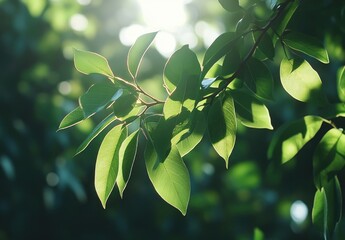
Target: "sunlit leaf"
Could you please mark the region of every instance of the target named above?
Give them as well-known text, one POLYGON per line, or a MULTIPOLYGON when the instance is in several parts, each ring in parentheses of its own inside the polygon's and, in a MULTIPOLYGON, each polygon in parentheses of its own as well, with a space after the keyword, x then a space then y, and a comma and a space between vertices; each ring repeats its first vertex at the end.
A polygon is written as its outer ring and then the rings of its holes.
POLYGON ((236 113, 238 118, 242 124, 248 127, 256 128, 260 128, 273 129, 269 112, 266 106, 260 101, 249 93, 242 91, 231 91, 230 93, 234 100, 235 104, 236 113))
POLYGON ((324 47, 323 47, 321 42, 320 42, 316 39, 310 36, 301 33, 293 32, 288 32, 288 33, 284 35, 284 41, 290 48, 303 53, 318 60, 323 63, 329 63, 329 59, 328 54, 324 47))
POLYGON ((234 45, 234 40, 236 37, 236 33, 232 32, 226 32, 219 36, 211 45, 206 51, 205 54, 203 61, 203 66, 201 78, 203 79, 204 77, 213 65, 229 52, 234 45))
POLYGON ((255 228, 254 231, 254 236, 253 240, 264 240, 265 238, 263 233, 259 228, 255 228))
POLYGON ((341 130, 333 128, 326 133, 321 140, 318 145, 315 151, 313 158, 314 180, 316 186, 319 189, 333 177, 339 171, 343 169, 345 165, 345 135, 341 130))
POLYGON ((167 99, 164 104, 163 111, 165 119, 168 119, 177 115, 181 114, 181 112, 185 110, 191 112, 193 111, 198 96, 201 83, 200 78, 200 66, 195 53, 186 46, 178 50, 178 55, 172 56, 174 62, 168 62, 166 68, 176 67, 175 61, 178 62, 180 68, 175 68, 174 76, 170 75, 172 74, 165 73, 166 78, 166 82, 177 83, 176 87, 172 93, 167 99))
POLYGON ((194 52, 190 50, 188 46, 185 45, 174 53, 168 60, 164 69, 164 84, 169 93, 173 93, 179 84, 184 85, 183 81, 190 80, 193 84, 194 82, 201 83, 198 81, 200 73, 200 65, 198 61, 194 52))
POLYGON ((119 98, 122 94, 123 90, 118 88, 116 85, 110 82, 102 82, 93 85, 89 88, 87 92, 79 98, 79 104, 84 113, 84 117, 86 118, 91 116, 96 113, 102 110, 106 107, 112 102, 119 98))
POLYGON ((123 142, 119 150, 119 163, 117 179, 116 179, 120 194, 121 197, 123 197, 123 193, 131 175, 132 169, 136 155, 137 151, 138 144, 139 130, 137 130, 127 137, 123 142))
POLYGON ((137 77, 141 62, 144 55, 152 43, 154 39, 157 34, 157 32, 150 32, 152 33, 147 33, 138 37, 133 46, 130 48, 127 59, 127 63, 128 69, 133 78, 137 77))
POLYGON ((73 126, 79 123, 84 120, 84 114, 81 108, 79 107, 76 108, 65 116, 62 120, 59 126, 59 130, 65 129, 73 126))
POLYGON ((160 159, 157 154, 152 144, 148 143, 145 152, 145 159, 147 171, 150 179, 155 189, 160 196, 168 203, 179 210, 183 215, 186 215, 191 190, 189 173, 176 147, 174 146, 172 147, 170 152, 165 159, 160 159))
POLYGON ((234 103, 233 99, 229 96, 227 96, 223 99, 219 96, 213 103, 209 111, 208 118, 208 129, 211 141, 213 146, 216 151, 224 160, 226 164, 226 168, 228 168, 228 160, 234 147, 236 138, 236 131, 237 127, 236 120, 234 103))
POLYGON ((345 67, 342 67, 340 71, 338 73, 337 83, 337 87, 339 99, 343 102, 345 102, 345 67))
POLYGON ((187 154, 196 147, 196 146, 202 139, 207 126, 206 119, 203 112, 196 111, 192 121, 190 125, 186 130, 185 132, 182 132, 181 136, 176 136, 170 141, 172 141, 172 145, 176 145, 181 157, 185 156, 187 154))
POLYGON ((316 134, 320 129, 323 122, 323 118, 316 116, 305 116, 304 118, 288 123, 280 128, 275 134, 271 142, 269 147, 268 154, 269 158, 273 159, 279 162, 284 163, 290 160, 311 140, 316 134))
POLYGON ((289 60, 287 59, 283 59, 280 66, 280 76, 282 84, 285 90, 294 98, 300 101, 305 102, 312 102, 316 103, 320 105, 323 105, 328 102, 322 90, 322 83, 320 78, 318 74, 310 65, 306 60, 294 59, 289 60))
POLYGON ((323 232, 325 239, 332 239, 335 229, 337 225, 340 221, 342 216, 342 196, 341 187, 338 178, 335 176, 326 183, 325 182, 324 186, 317 190, 315 195, 312 216, 313 223, 323 232))
POLYGON ((224 9, 230 12, 235 12, 241 10, 241 7, 239 5, 239 1, 237 0, 218 0, 220 4, 221 4, 224 9))
POLYGON ((118 172, 119 160, 119 150, 122 143, 127 135, 127 128, 123 128, 123 125, 118 125, 108 132, 108 133, 103 140, 98 152, 95 169, 95 188, 98 196, 104 208, 106 207, 106 203, 114 187, 116 180, 118 172))
POLYGON ((85 150, 92 140, 96 137, 108 126, 113 122, 117 119, 116 118, 114 115, 115 114, 110 114, 98 124, 88 136, 82 143, 78 148, 76 152, 76 155, 80 153, 85 150))
POLYGON ((74 63, 77 70, 82 73, 87 74, 97 73, 100 74, 113 78, 115 76, 114 75, 109 65, 107 59, 102 56, 96 53, 75 49, 74 54, 74 63))
POLYGON ((242 75, 244 76, 244 80, 248 87, 258 96, 264 99, 271 100, 273 99, 273 79, 271 74, 269 70, 264 63, 254 58, 250 58, 247 62, 243 71, 242 75))

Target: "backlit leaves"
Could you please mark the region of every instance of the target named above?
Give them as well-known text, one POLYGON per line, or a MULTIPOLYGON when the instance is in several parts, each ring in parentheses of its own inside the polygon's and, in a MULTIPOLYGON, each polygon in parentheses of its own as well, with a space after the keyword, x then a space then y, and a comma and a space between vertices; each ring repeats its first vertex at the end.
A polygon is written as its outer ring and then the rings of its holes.
POLYGON ((337 83, 337 87, 339 99, 343 102, 345 102, 345 67, 343 67, 339 70, 338 74, 337 83))
POLYGON ((109 65, 107 59, 102 56, 96 53, 75 49, 74 54, 74 61, 76 69, 80 72, 86 74, 98 73, 106 76, 111 78, 115 77, 109 65))
POLYGON ((168 203, 179 210, 183 215, 186 215, 187 209, 188 204, 190 196, 190 179, 188 171, 176 147, 174 145, 171 150, 165 159, 160 159, 157 154, 152 144, 148 143, 145 152, 145 159, 147 171, 150 179, 155 189, 160 196, 168 203))
POLYGON ((208 129, 210 137, 211 142, 213 146, 216 151, 224 160, 226 164, 226 168, 228 168, 228 160, 234 147, 236 138, 236 132, 237 126, 236 119, 234 102, 232 98, 228 94, 224 97, 218 97, 214 102, 211 107, 209 111, 208 118, 208 129))
POLYGON ((82 109, 79 106, 65 116, 62 120, 59 126, 59 130, 65 129, 69 127, 73 126, 79 123, 83 120, 84 120, 84 113, 82 109))

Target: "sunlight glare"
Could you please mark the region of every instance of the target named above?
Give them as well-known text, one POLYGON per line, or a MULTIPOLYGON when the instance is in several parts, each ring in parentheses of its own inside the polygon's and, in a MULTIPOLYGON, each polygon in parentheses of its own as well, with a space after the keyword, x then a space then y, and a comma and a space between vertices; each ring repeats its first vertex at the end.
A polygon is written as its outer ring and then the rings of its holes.
POLYGON ((195 31, 198 36, 203 39, 204 45, 205 47, 209 47, 213 42, 221 33, 223 30, 224 29, 219 29, 216 27, 208 23, 203 21, 200 21, 196 23, 195 27, 195 31))
POLYGON ((138 37, 146 32, 147 32, 143 26, 136 24, 132 24, 131 26, 125 27, 120 30, 119 37, 122 44, 126 46, 130 46, 134 44, 134 43, 138 37))
POLYGON ((155 40, 155 46, 158 52, 163 56, 167 58, 171 56, 171 54, 175 51, 177 43, 175 38, 174 35, 168 32, 159 32, 155 40))
POLYGON ((80 5, 84 5, 85 6, 90 4, 91 2, 91 0, 77 0, 77 1, 80 5))
POLYGON ((144 22, 147 26, 156 30, 166 30, 173 31, 184 25, 187 21, 187 13, 185 7, 186 2, 182 0, 137 0, 140 7, 144 22))
POLYGON ((86 29, 88 26, 88 21, 86 17, 84 15, 80 14, 76 14, 72 16, 70 20, 70 25, 72 29, 76 31, 81 31, 79 32, 86 30, 86 29))

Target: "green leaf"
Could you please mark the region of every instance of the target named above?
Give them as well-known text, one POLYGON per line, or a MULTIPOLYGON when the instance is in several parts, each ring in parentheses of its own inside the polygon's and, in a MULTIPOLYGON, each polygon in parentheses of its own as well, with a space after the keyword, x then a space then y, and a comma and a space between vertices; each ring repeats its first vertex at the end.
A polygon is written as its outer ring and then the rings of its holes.
POLYGON ((192 149, 193 150, 196 146, 202 139, 207 126, 206 119, 203 112, 195 111, 195 114, 192 120, 191 124, 185 131, 181 131, 181 135, 176 135, 171 141, 173 146, 175 144, 181 156, 182 157, 189 153, 192 149))
POLYGON ((241 58, 238 49, 235 48, 225 55, 223 62, 222 72, 222 76, 228 76, 232 74, 238 69, 241 62, 241 58))
POLYGON ((218 0, 222 7, 226 10, 230 12, 234 12, 242 10, 241 9, 241 7, 239 5, 239 1, 237 0, 218 0))
POLYGON ((321 42, 320 42, 316 39, 310 36, 301 33, 293 32, 289 32, 285 34, 284 33, 283 40, 290 48, 303 53, 318 60, 323 63, 329 63, 329 59, 328 54, 324 47, 323 47, 321 42))
POLYGON ((102 56, 96 53, 75 49, 74 52, 74 62, 76 69, 80 72, 84 74, 89 74, 96 73, 104 75, 113 79, 114 75, 109 65, 107 59, 102 56))
POLYGON ((278 129, 273 138, 270 144, 268 152, 268 157, 278 161, 284 163, 290 160, 311 140, 316 134, 319 131, 324 120, 320 117, 316 116, 305 116, 304 118, 291 122, 285 125, 278 129))
POLYGON ((138 99, 139 94, 136 92, 132 92, 125 90, 124 90, 121 96, 114 102, 112 106, 115 116, 119 119, 120 119, 128 115, 128 113, 130 113, 136 105, 136 103, 138 99))
POLYGON ((244 79, 243 79, 247 85, 257 96, 267 100, 273 100, 273 79, 271 74, 269 70, 264 63, 254 58, 250 58, 247 62, 245 66, 245 68, 242 74, 242 75, 244 79))
POLYGON ((233 99, 229 96, 225 96, 224 98, 218 97, 213 103, 209 111, 208 118, 208 129, 210 137, 211 142, 214 148, 219 155, 224 159, 226 164, 226 168, 228 168, 228 160, 234 147, 236 138, 236 131, 237 127, 236 120, 234 103, 233 99))
POLYGON ((98 124, 88 136, 82 143, 78 148, 75 155, 79 154, 80 153, 85 150, 92 140, 96 137, 109 125, 116 120, 116 116, 115 118, 114 114, 110 114, 98 124))
POLYGON ((134 79, 137 77, 141 62, 146 52, 152 43, 154 39, 157 34, 157 32, 150 32, 152 33, 147 33, 138 37, 133 46, 130 48, 127 59, 127 63, 128 69, 131 75, 134 79))
POLYGON ((118 125, 108 132, 108 133, 103 140, 98 152, 95 169, 95 188, 98 196, 104 208, 106 207, 106 203, 114 187, 116 180, 118 172, 119 162, 119 150, 122 143, 127 135, 127 129, 122 127, 124 125, 118 125))
POLYGON ((123 193, 131 175, 131 173, 136 155, 138 144, 139 130, 137 130, 127 137, 123 142, 119 150, 119 169, 116 181, 118 186, 121 198, 123 197, 123 193))
POLYGON ((284 4, 289 4, 282 14, 282 16, 279 21, 276 21, 276 25, 272 28, 274 28, 274 33, 272 33, 276 36, 273 40, 274 46, 281 35, 282 35, 286 28, 293 15, 297 9, 299 5, 299 0, 295 0, 290 2, 286 1, 286 3, 281 3, 284 4))
POLYGON ((106 107, 112 102, 119 98, 122 94, 123 90, 118 88, 116 85, 110 82, 101 82, 103 83, 98 83, 91 86, 87 92, 79 98, 79 104, 84 113, 84 117, 87 118, 98 112, 102 110, 106 107))
POLYGON ((316 187, 319 189, 327 183, 338 171, 342 170, 345 165, 345 135, 341 130, 333 128, 326 133, 321 140, 316 148, 313 158, 314 180, 316 187))
POLYGON ((202 80, 204 77, 214 64, 224 56, 228 53, 230 52, 234 45, 234 41, 236 37, 236 33, 232 32, 226 32, 219 36, 211 45, 206 51, 205 54, 203 61, 203 67, 201 77, 202 80))
POLYGON ((62 120, 59 126, 58 130, 60 130, 68 128, 73 126, 79 123, 84 120, 84 114, 81 108, 79 107, 76 108, 65 116, 62 120))
MULTIPOLYGON (((260 60, 264 60, 268 58, 268 59, 272 60, 275 54, 275 51, 271 37, 266 33, 264 33, 264 34, 260 41, 257 50, 256 48, 255 57, 258 53, 258 55, 262 55, 266 57, 260 58, 260 60)), ((259 35, 263 33, 259 31, 257 32, 253 32, 253 34, 252 35, 255 42, 258 41, 259 35)))
POLYGON ((345 102, 345 66, 341 68, 338 73, 337 83, 337 87, 339 99, 343 102, 345 102))
POLYGON ((328 102, 322 90, 322 83, 320 78, 318 74, 310 65, 306 60, 294 59, 289 60, 283 59, 280 66, 280 76, 282 84, 284 88, 291 96, 297 100, 304 102, 313 102, 320 105, 323 105, 328 102))
POLYGON ((171 95, 167 99, 164 105, 163 111, 165 119, 168 119, 175 116, 180 114, 184 109, 190 112, 192 112, 195 106, 195 103, 199 94, 200 84, 201 86, 200 73, 200 66, 196 56, 194 52, 189 49, 188 46, 184 46, 173 55, 170 59, 167 64, 164 72, 166 85, 170 86, 169 91, 173 91, 171 95), (171 72, 172 68, 174 68, 174 73, 171 72))
POLYGON ((263 233, 259 228, 255 228, 254 231, 254 238, 252 239, 257 240, 264 240, 265 238, 263 233))
POLYGON ((183 83, 184 80, 191 78, 198 82, 195 78, 198 77, 199 79, 200 71, 200 65, 194 52, 190 50, 186 44, 178 50, 170 57, 165 66, 164 71, 164 77, 163 75, 164 84, 168 91, 170 93, 174 92, 178 85, 183 83))
POLYGON ((324 233, 324 239, 332 239, 335 232, 335 228, 340 221, 342 217, 342 198, 341 187, 338 178, 335 176, 326 183, 321 189, 317 190, 315 195, 312 216, 313 223, 324 233))
POLYGON ((266 106, 260 101, 252 95, 247 92, 243 91, 229 91, 234 100, 235 104, 236 113, 238 118, 244 126, 255 128, 259 128, 273 129, 269 112, 266 106))
POLYGON ((179 210, 183 215, 186 215, 191 190, 189 173, 176 147, 174 145, 168 155, 165 159, 160 159, 157 154, 152 144, 148 143, 146 147, 145 154, 145 159, 147 171, 150 179, 155 189, 160 196, 168 203, 179 210))

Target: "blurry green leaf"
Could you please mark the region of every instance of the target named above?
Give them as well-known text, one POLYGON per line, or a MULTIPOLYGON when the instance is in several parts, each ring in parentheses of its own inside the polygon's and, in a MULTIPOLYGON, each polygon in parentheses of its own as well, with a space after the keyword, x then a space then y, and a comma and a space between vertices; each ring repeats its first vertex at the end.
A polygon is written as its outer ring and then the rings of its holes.
POLYGON ((341 187, 338 179, 336 176, 329 180, 331 181, 326 182, 324 186, 317 190, 315 195, 312 216, 313 223, 323 232, 325 239, 332 239, 335 229, 337 225, 340 221, 342 216, 342 198, 341 187))
POLYGON ((242 91, 231 91, 230 93, 234 100, 235 104, 236 113, 238 117, 242 124, 248 127, 256 128, 260 128, 273 129, 269 112, 266 106, 256 98, 250 94, 246 92, 242 91))
POLYGON ((235 44, 234 43, 234 39, 236 38, 236 34, 233 32, 226 32, 219 36, 211 45, 206 51, 205 54, 203 61, 203 66, 201 78, 202 80, 204 77, 214 64, 224 56, 228 53, 230 52, 231 48, 233 48, 235 44))
POLYGON ((199 76, 200 76, 200 66, 196 56, 194 52, 189 49, 188 46, 184 46, 173 55, 168 62, 164 71, 166 76, 165 81, 167 86, 171 86, 169 90, 174 92, 170 95, 167 99, 164 105, 163 111, 165 119, 168 119, 175 116, 180 114, 184 109, 190 112, 194 109, 195 103, 199 94, 199 91, 201 83, 199 76), (174 74, 171 74, 171 69, 174 68, 174 74))
POLYGON ((82 143, 78 148, 76 152, 76 155, 80 153, 85 150, 92 140, 96 137, 110 124, 116 120, 116 116, 115 118, 114 114, 110 114, 98 124, 88 136, 82 143))
POLYGON ((153 32, 151 33, 147 33, 138 37, 133 46, 130 48, 127 59, 127 63, 128 69, 132 77, 135 78, 137 77, 139 68, 144 55, 152 43, 154 39, 157 34, 157 32, 153 32))
POLYGON ((313 158, 314 180, 316 187, 319 189, 327 183, 338 171, 342 170, 345 165, 345 135, 341 130, 333 128, 326 133, 321 140, 316 148, 313 158))
POLYGON ((79 107, 76 108, 65 116, 62 120, 59 126, 59 128, 58 130, 66 129, 67 128, 75 125, 79 123, 84 120, 84 114, 81 108, 79 107))
POLYGON ((325 49, 320 42, 316 39, 310 36, 301 33, 293 32, 289 32, 283 35, 284 40, 283 41, 291 48, 295 50, 303 53, 318 60, 323 63, 329 63, 329 59, 327 51, 325 49))
POLYGON ((175 136, 176 137, 172 139, 172 145, 176 145, 181 157, 185 156, 187 154, 196 147, 197 144, 202 140, 204 133, 206 129, 206 119, 203 112, 195 111, 195 114, 192 121, 191 125, 186 129, 187 131, 181 137, 175 136))
POLYGON ((243 71, 243 74, 244 80, 248 87, 258 96, 264 99, 271 100, 273 99, 273 79, 271 74, 269 70, 264 63, 254 58, 250 58, 247 62, 243 71))
MULTIPOLYGON (((276 21, 276 25, 272 28, 274 28, 274 35, 276 36, 273 40, 274 46, 279 37, 277 37, 282 35, 282 34, 285 30, 293 15, 297 9, 299 5, 299 0, 294 0, 290 2, 286 1, 285 5, 286 4, 289 4, 282 14, 282 16, 279 21, 276 21)), ((282 4, 284 4, 283 2, 282 4)))
POLYGON ((98 196, 104 208, 106 207, 106 203, 112 191, 115 184, 118 172, 119 162, 119 150, 122 143, 127 135, 127 128, 123 128, 123 125, 119 125, 110 130, 103 140, 98 152, 95 169, 95 188, 98 196))
POLYGON ((194 52, 190 50, 188 46, 186 45, 175 52, 168 60, 164 69, 164 84, 168 91, 170 93, 174 92, 178 85, 182 84, 183 87, 183 81, 187 81, 186 79, 192 78, 194 83, 194 81, 200 83, 196 78, 199 78, 200 72, 200 65, 198 61, 194 52))
POLYGON ((236 138, 236 131, 237 127, 236 120, 234 103, 233 99, 229 96, 225 96, 224 99, 218 97, 213 103, 209 111, 208 118, 208 129, 210 137, 211 142, 214 148, 219 155, 224 159, 226 164, 226 168, 228 168, 228 160, 234 147, 236 138))
POLYGON ((137 130, 127 137, 123 142, 119 150, 119 165, 118 169, 119 169, 116 181, 118 186, 121 198, 123 197, 123 193, 131 175, 131 173, 134 162, 136 155, 138 144, 139 130, 137 130))
POLYGON ((152 144, 148 143, 146 147, 145 154, 145 159, 147 171, 150 179, 155 189, 160 196, 168 203, 179 210, 183 215, 186 215, 190 194, 191 187, 190 186, 190 179, 188 171, 176 147, 174 146, 172 147, 170 152, 165 159, 159 159, 159 158, 152 144))
POLYGON ((342 67, 340 71, 338 73, 337 83, 337 87, 339 99, 343 102, 345 102, 345 67, 342 67))
POLYGON ((305 102, 312 102, 316 103, 320 105, 327 103, 327 100, 322 90, 322 83, 320 78, 318 74, 310 65, 306 60, 294 59, 289 60, 283 59, 280 66, 280 75, 282 84, 285 90, 294 98, 300 101, 305 102))
POLYGON ((75 49, 74 54, 74 61, 76 69, 80 72, 86 74, 98 73, 109 77, 113 79, 114 75, 111 70, 107 60, 102 56, 96 53, 75 49))
POLYGON ((257 240, 263 240, 265 239, 264 236, 263 232, 258 228, 255 228, 254 231, 254 238, 252 239, 257 240))
MULTIPOLYGON (((266 33, 264 33, 264 34, 260 41, 255 53, 260 52, 267 58, 272 60, 275 54, 275 50, 273 45, 271 37, 266 33)), ((258 41, 259 35, 263 33, 260 31, 257 32, 253 32, 253 38, 255 42, 258 41)), ((260 59, 263 60, 265 59, 260 59)))
POLYGON ((37 0, 33 1, 27 0, 22 0, 26 5, 30 13, 33 17, 37 17, 40 16, 44 9, 46 5, 46 0, 37 0))
POLYGON ((91 116, 99 111, 103 110, 106 107, 112 102, 119 98, 122 94, 123 90, 118 88, 116 85, 110 82, 102 82, 93 85, 89 88, 87 92, 79 98, 79 104, 84 113, 84 117, 87 118, 91 116))
POLYGON ((235 12, 241 10, 241 7, 239 5, 239 1, 237 0, 218 0, 220 4, 221 4, 224 9, 230 12, 235 12))
POLYGON ((313 138, 320 129, 323 122, 323 118, 316 116, 305 116, 304 118, 291 122, 285 125, 278 129, 273 138, 270 144, 268 152, 268 157, 278 161, 284 163, 292 159, 303 147, 306 144, 313 138))

